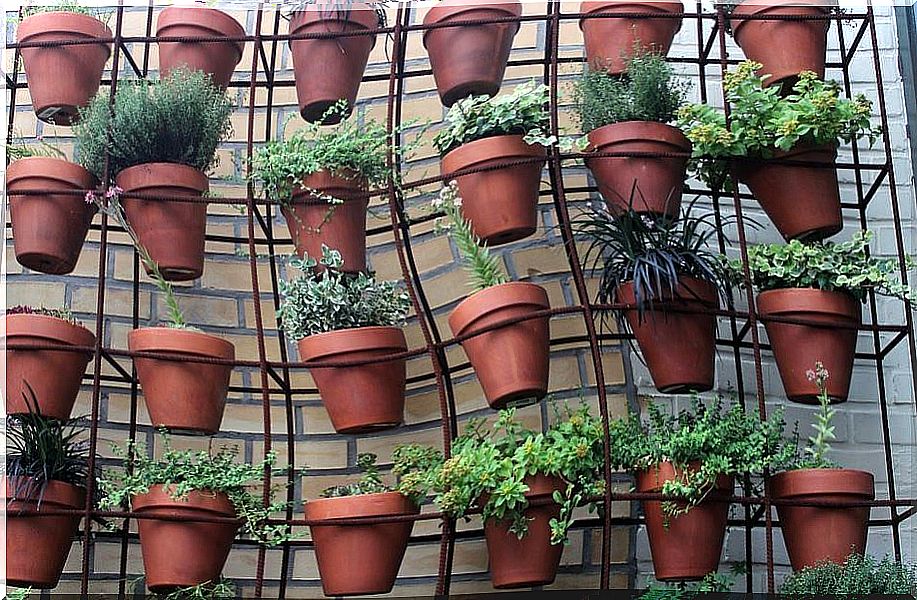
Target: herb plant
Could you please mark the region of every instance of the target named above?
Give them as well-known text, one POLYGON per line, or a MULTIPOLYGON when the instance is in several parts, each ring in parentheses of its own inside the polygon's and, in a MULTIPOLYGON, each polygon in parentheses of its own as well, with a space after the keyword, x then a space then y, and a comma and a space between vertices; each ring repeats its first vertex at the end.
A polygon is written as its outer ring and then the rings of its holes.
POLYGON ((588 132, 606 125, 627 121, 647 121, 668 123, 674 120, 676 112, 685 101, 688 83, 676 79, 671 66, 658 54, 639 49, 627 63, 623 76, 611 76, 602 68, 587 68, 575 89, 575 100, 583 131, 588 132))
POLYGON ((701 594, 720 593, 730 592, 736 583, 737 577, 745 573, 745 566, 741 563, 735 563, 728 573, 722 574, 716 572, 708 573, 701 581, 691 582, 680 582, 656 583, 649 586, 644 594, 640 596, 638 600, 689 600, 697 597, 701 594))
POLYGON ((6 593, 5 600, 25 600, 31 595, 33 591, 31 587, 27 588, 22 588, 6 587, 6 593))
POLYGON ((256 494, 250 487, 260 485, 265 469, 273 467, 276 457, 272 454, 259 464, 236 463, 237 447, 222 446, 217 452, 173 449, 168 435, 162 431, 161 438, 164 449, 160 458, 151 458, 144 444, 130 441, 123 448, 113 443, 113 453, 123 461, 125 470, 108 470, 98 480, 103 495, 99 506, 105 509, 114 509, 128 504, 132 497, 149 492, 151 487, 157 485, 165 486, 174 500, 184 499, 193 491, 225 493, 234 507, 237 517, 242 520, 242 532, 265 545, 276 545, 292 538, 288 525, 270 525, 265 522, 271 514, 286 509, 289 504, 274 499, 277 489, 270 490, 270 500, 265 507, 260 492, 256 494))
POLYGON ((39 138, 38 144, 13 143, 7 145, 7 159, 9 163, 23 158, 34 157, 56 158, 66 160, 66 154, 55 146, 39 138))
MULTIPOLYGON (((869 289, 874 289, 876 293, 914 302, 917 298, 914 291, 900 281, 900 265, 896 259, 881 259, 869 256, 869 244, 873 236, 872 232, 864 230, 856 233, 846 242, 824 241, 805 243, 795 239, 785 244, 752 245, 748 251, 748 264, 753 283, 760 291, 791 288, 810 288, 847 293, 865 302, 869 289)), ((737 274, 742 272, 742 265, 735 260, 731 266, 737 274)), ((906 257, 906 268, 914 269, 913 258, 906 257)))
POLYGON ((80 2, 73 0, 61 0, 57 2, 39 5, 27 5, 22 7, 22 18, 23 18, 47 12, 68 12, 96 17, 99 11, 97 8, 81 5, 80 2))
POLYGON ((376 463, 377 457, 374 453, 360 453, 357 458, 357 465, 363 474, 357 482, 329 487, 321 493, 321 497, 326 498, 354 496, 386 492, 392 489, 384 484, 376 463))
POLYGON ((395 327, 403 325, 411 306, 409 295, 395 281, 378 281, 370 274, 362 273, 352 274, 342 271, 343 262, 340 252, 330 249, 323 245, 323 255, 320 262, 324 269, 316 269, 319 263, 313 257, 290 258, 288 266, 302 271, 302 275, 278 282, 281 299, 278 314, 285 332, 292 340, 297 341, 310 335, 338 330, 372 326, 386 326, 395 327))
POLYGON ((80 325, 80 323, 73 315, 70 309, 65 307, 56 309, 41 307, 34 307, 22 305, 17 305, 6 309, 6 315, 29 314, 48 316, 60 319, 74 325, 80 325))
MULTIPOLYGON (((163 594, 151 594, 160 600, 234 600, 237 596, 235 587, 231 581, 221 577, 219 580, 205 582, 194 586, 179 588, 163 594)), ((144 595, 144 591, 141 587, 139 594, 144 595)))
POLYGON ((827 390, 827 381, 830 375, 819 360, 815 365, 815 369, 807 371, 807 377, 818 389, 819 408, 812 426, 815 432, 809 439, 802 455, 788 466, 792 469, 821 469, 838 468, 837 464, 830 460, 827 455, 831 448, 830 442, 836 440, 835 429, 831 422, 837 411, 831 405, 827 390))
POLYGON ((80 120, 74 127, 78 145, 80 163, 97 177, 102 177, 107 153, 110 157, 110 173, 114 175, 129 167, 141 164, 161 162, 183 164, 205 172, 215 165, 217 147, 231 132, 230 118, 232 107, 230 100, 202 71, 189 71, 183 68, 174 70, 165 78, 157 81, 141 80, 121 83, 115 92, 114 105, 110 109, 108 90, 98 93, 80 113, 80 120))
POLYGON ((455 103, 448 111, 443 128, 436 134, 433 144, 442 156, 464 144, 484 138, 505 135, 523 135, 525 142, 531 145, 538 144, 549 146, 557 142, 556 138, 549 135, 550 119, 546 106, 549 100, 549 88, 544 85, 536 85, 534 81, 516 87, 512 93, 491 98, 486 95, 470 96, 455 103))
POLYGON ((780 588, 780 594, 789 597, 856 597, 854 595, 889 595, 914 596, 917 592, 917 568, 897 562, 887 556, 880 561, 869 555, 862 556, 855 553, 848 556, 843 564, 824 562, 811 567, 807 567, 788 576, 780 588))

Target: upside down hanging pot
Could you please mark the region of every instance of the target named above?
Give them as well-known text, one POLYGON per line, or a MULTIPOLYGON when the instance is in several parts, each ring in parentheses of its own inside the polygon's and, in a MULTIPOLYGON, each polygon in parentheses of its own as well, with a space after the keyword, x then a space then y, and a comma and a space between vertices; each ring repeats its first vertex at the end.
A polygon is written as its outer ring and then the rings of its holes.
POLYGON ((680 2, 642 2, 635 0, 601 0, 583 2, 580 6, 580 13, 592 15, 600 14, 653 13, 661 15, 656 17, 581 18, 579 26, 583 33, 587 64, 591 67, 605 70, 614 76, 623 72, 638 43, 644 48, 664 56, 668 53, 675 35, 681 29, 682 17, 666 16, 684 12, 684 5, 680 2))
POLYGON ((813 370, 817 362, 821 362, 830 375, 826 383, 828 396, 834 402, 844 402, 848 396, 857 341, 857 328, 861 323, 861 308, 858 299, 844 292, 819 290, 808 288, 789 288, 761 292, 756 299, 757 312, 762 318, 787 397, 793 401, 808 404, 818 404, 819 391, 815 383, 808 380, 807 371, 813 370), (812 323, 804 324, 770 321, 768 317, 795 319, 812 323))
MULTIPOLYGON (((543 398, 547 392, 549 371, 549 316, 541 316, 506 325, 469 338, 461 342, 482 387, 488 403, 493 409, 500 409, 513 402, 543 398)), ((478 291, 459 303, 449 316, 449 326, 455 336, 471 334, 503 321, 551 308, 544 288, 535 284, 524 282, 510 282, 478 291)))
MULTIPOLYGON (((79 107, 85 107, 98 90, 105 65, 111 53, 111 43, 98 41, 94 43, 22 48, 21 53, 32 104, 38 119, 56 124, 69 125, 77 119, 79 107)), ((17 39, 19 43, 51 42, 112 39, 111 30, 99 20, 89 15, 63 11, 50 11, 27 16, 18 26, 17 39)))
POLYGON ((346 596, 390 593, 405 553, 414 522, 408 521, 361 525, 347 524, 335 524, 334 520, 368 517, 402 516, 419 514, 419 506, 398 492, 378 493, 310 500, 304 504, 305 518, 309 520, 329 520, 327 524, 314 524, 310 526, 323 591, 326 596, 346 596), (359 567, 355 569, 354 560, 359 556, 359 567))
MULTIPOLYGON (((664 393, 700 392, 709 390, 713 387, 715 355, 716 315, 687 310, 704 311, 716 310, 719 306, 717 290, 713 284, 693 278, 681 276, 673 298, 668 292, 660 298, 654 298, 654 307, 646 311, 642 318, 635 307, 624 311, 626 320, 634 335, 657 389, 664 393)), ((618 302, 630 305, 636 305, 636 296, 633 282, 627 282, 618 287, 616 297, 618 302)))
POLYGON ((158 15, 156 37, 212 37, 215 41, 175 42, 158 42, 160 73, 165 76, 174 69, 183 66, 193 71, 202 71, 210 76, 215 85, 225 90, 231 80, 234 69, 241 59, 244 46, 243 41, 218 41, 218 38, 237 38, 245 36, 245 30, 233 17, 216 9, 201 7, 185 7, 171 6, 166 8, 158 15))
MULTIPOLYGON (((437 89, 443 104, 447 107, 470 95, 495 95, 500 89, 514 38, 520 27, 519 22, 503 22, 428 29, 424 31, 423 44, 427 50, 437 89)), ((498 2, 475 0, 442 0, 429 10, 423 21, 425 25, 464 21, 470 21, 521 16, 522 4, 517 0, 498 2)))
MULTIPOLYGON (((375 34, 330 38, 318 38, 290 40, 296 88, 301 116, 309 122, 319 122, 327 110, 339 100, 344 99, 348 102, 348 116, 353 108, 370 53, 375 44, 375 34)), ((343 3, 331 0, 323 0, 292 13, 289 29, 291 35, 349 33, 377 29, 380 23, 378 13, 367 4, 357 2, 343 3)), ((333 124, 341 121, 341 114, 323 120, 323 124, 333 124)))

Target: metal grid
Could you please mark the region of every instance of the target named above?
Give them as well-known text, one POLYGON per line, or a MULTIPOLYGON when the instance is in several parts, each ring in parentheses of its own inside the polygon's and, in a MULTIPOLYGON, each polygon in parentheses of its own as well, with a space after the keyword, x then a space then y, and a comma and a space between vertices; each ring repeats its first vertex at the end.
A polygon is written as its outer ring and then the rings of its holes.
MULTIPOLYGON (((354 33, 284 35, 281 14, 274 6, 257 5, 254 34, 238 38, 220 38, 254 45, 248 81, 234 80, 229 87, 249 89, 246 154, 250 159, 255 144, 272 139, 272 119, 267 118, 263 132, 256 132, 257 91, 264 91, 268 115, 272 113, 275 89, 293 86, 293 80, 274 80, 280 46, 290 40, 365 35, 390 35, 391 47, 389 74, 364 76, 364 82, 387 80, 389 93, 386 118, 390 132, 402 123, 406 79, 431 75, 429 67, 406 67, 408 33, 432 28, 512 21, 542 22, 546 40, 543 59, 510 59, 510 66, 543 66, 543 79, 551 88, 551 133, 560 135, 558 86, 561 67, 583 59, 559 56, 561 23, 582 18, 582 13, 563 11, 561 3, 548 1, 539 14, 429 25, 414 23, 411 3, 400 4, 390 27, 354 33), (266 24, 272 33, 262 33, 266 24)), ((269 250, 272 298, 278 303, 276 247, 290 242, 274 231, 275 202, 258 198, 249 183, 245 200, 248 235, 242 237, 208 234, 206 240, 248 244, 259 359, 231 361, 235 367, 258 368, 260 384, 231 387, 231 392, 259 394, 262 400, 264 452, 272 448, 272 397, 281 397, 285 404, 289 463, 294 465, 293 396, 317 391, 293 387, 290 372, 305 368, 289 356, 282 331, 277 332, 281 361, 268 360, 256 258, 259 247, 269 250)), ((852 162, 839 162, 836 168, 854 172, 857 201, 842 203, 846 218, 853 214, 865 229, 869 204, 885 189, 895 221, 894 234, 898 258, 903 270, 905 251, 895 177, 874 11, 868 6, 864 11, 828 16, 836 28, 841 60, 826 65, 842 72, 845 93, 852 95, 850 68, 855 55, 871 55, 877 98, 877 115, 884 132, 881 142, 884 159, 873 164, 860 159, 862 148, 852 143, 852 162), (856 33, 847 41, 842 21, 853 24, 856 33)), ((368 234, 392 233, 402 271, 424 337, 425 347, 409 350, 398 357, 429 356, 432 372, 410 378, 409 383, 433 380, 439 393, 443 446, 447 454, 458 427, 452 374, 468 365, 449 364, 445 350, 463 339, 445 337, 438 329, 412 249, 412 229, 433 217, 409 217, 401 193, 391 181, 388 189, 369 194, 387 199, 391 224, 370 230, 368 234)), ((564 163, 583 156, 551 149, 548 158, 549 186, 540 193, 553 201, 579 304, 535 313, 526 318, 581 314, 587 335, 551 339, 552 346, 577 342, 588 343, 597 383, 596 390, 607 436, 608 405, 602 361, 603 345, 626 342, 628 334, 601 332, 594 323, 596 315, 625 306, 591 303, 571 224, 569 194, 594 193, 595 187, 564 186, 564 163)), ((857 360, 875 363, 888 482, 888 498, 858 504, 888 510, 888 518, 870 519, 870 526, 890 528, 896 559, 901 557, 900 526, 917 513, 917 498, 896 497, 883 361, 902 343, 908 347, 912 385, 917 398, 917 361, 912 313, 906 308, 903 324, 880 324, 874 294, 869 293, 869 321, 858 328, 871 334, 873 351, 857 353, 857 360)), ((103 346, 109 235, 119 233, 104 214, 94 229, 101 233, 95 348, 65 348, 70 351, 93 351, 90 444, 93 460, 97 447, 101 386, 116 382, 131 386, 130 436, 137 435, 137 378, 115 359, 136 356, 169 358, 152 353, 139 353, 103 346), (115 376, 102 374, 103 363, 117 371, 115 376)), ((716 340, 719 348, 731 352, 736 362, 735 379, 740 399, 753 383, 760 416, 766 416, 762 356, 770 347, 759 339, 752 286, 746 286, 747 311, 731 306, 716 312, 722 324, 728 321, 730 336, 716 340), (741 351, 752 350, 755 368, 754 382, 744 381, 741 365, 741 351)), ((696 67, 700 100, 708 101, 709 83, 740 60, 728 57, 724 13, 698 4, 689 12, 668 15, 652 14, 653 18, 684 18, 685 27, 696 27, 696 56, 670 57, 671 61, 696 67)), ((51 510, 47 514, 84 514, 81 585, 83 595, 91 589, 90 555, 94 536, 120 538, 120 595, 126 594, 127 545, 134 537, 127 519, 119 534, 101 531, 98 518, 139 518, 132 512, 97 511, 91 504, 94 482, 90 480, 85 511, 51 510)), ((122 60, 138 79, 148 76, 155 9, 151 1, 147 9, 146 36, 123 36, 124 0, 115 11, 111 79, 102 80, 114 98, 122 60)), ((731 525, 745 528, 746 563, 750 568, 755 559, 751 534, 754 527, 766 529, 767 590, 754 590, 751 568, 746 579, 747 591, 774 591, 773 535, 776 525, 770 508, 776 503, 766 494, 761 497, 733 497, 729 501, 743 507, 743 518, 730 520, 731 525)), ((362 523, 441 519, 442 525, 437 594, 449 594, 455 540, 468 532, 457 533, 453 522, 437 512, 411 516, 351 520, 362 523)), ((692 186, 691 192, 708 196, 719 217, 732 209, 738 222, 738 244, 743 260, 747 259, 746 217, 750 196, 737 192, 723 197, 692 186)), ((643 521, 638 517, 614 517, 608 509, 601 518, 578 522, 578 526, 601 525, 603 535, 600 586, 607 589, 610 577, 610 528, 622 525, 636 526, 643 521)), ((13 71, 5 75, 10 100, 7 139, 11 142, 15 128, 17 91, 27 86, 18 61, 20 47, 55 45, 55 43, 7 44, 14 52, 13 71)), ((608 484, 603 498, 595 499, 604 504, 662 498, 659 494, 618 493, 608 484)), ((285 596, 291 547, 311 545, 310 541, 291 541, 283 549, 278 595, 285 596)), ((133 266, 133 327, 139 327, 140 264, 135 254, 133 266)), ((265 579, 265 548, 259 546, 255 595, 261 598, 265 579)), ((403 187, 411 190, 455 176, 409 180, 403 187)), ((297 527, 311 524, 288 510, 283 522, 297 527)), ((616 16, 594 15, 586 18, 642 18, 651 14, 631 13, 616 16)), ((47 344, 16 345, 22 349, 60 348, 47 344)), ((206 198, 210 204, 235 204, 234 199, 206 198)), ((490 326, 475 335, 521 320, 511 319, 490 326)), ((201 41, 208 38, 163 38, 159 41, 201 41)), ((225 364, 230 361, 196 358, 188 361, 225 364)), ((322 361, 326 367, 361 363, 322 361)), ((412 543, 431 541, 429 536, 412 536, 412 543)), ((720 230, 720 251, 725 251, 728 242, 720 230)), ((605 475, 609 483, 614 479, 606 460, 605 475)), ((798 20, 806 17, 767 17, 752 18, 798 20)), ((265 471, 265 485, 270 486, 271 472, 265 471)), ((774 318, 783 322, 802 323, 806 321, 774 318)), ((491 168, 526 162, 520 159, 491 168)), ((605 153, 597 156, 624 156, 620 153, 605 153)), ((198 520, 220 522, 228 519, 215 518, 198 520)))

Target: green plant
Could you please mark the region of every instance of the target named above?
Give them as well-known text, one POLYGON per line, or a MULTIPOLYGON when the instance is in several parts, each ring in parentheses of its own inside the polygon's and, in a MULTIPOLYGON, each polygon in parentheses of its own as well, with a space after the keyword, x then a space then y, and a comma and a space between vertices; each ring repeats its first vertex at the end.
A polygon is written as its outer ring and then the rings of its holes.
POLYGON ((342 271, 343 261, 340 253, 323 245, 323 255, 319 263, 325 268, 318 270, 319 261, 307 256, 302 259, 292 257, 287 265, 303 272, 300 276, 279 282, 280 306, 278 312, 284 332, 294 341, 320 333, 346 329, 373 326, 388 326, 395 327, 403 325, 411 306, 409 295, 394 281, 378 281, 370 274, 362 273, 352 274, 342 271))
POLYGON ((98 480, 102 495, 100 507, 104 509, 114 509, 127 505, 132 497, 149 492, 151 487, 157 485, 165 486, 173 500, 186 499, 191 491, 221 492, 226 494, 235 509, 236 515, 242 522, 242 532, 263 544, 276 545, 292 538, 289 525, 272 525, 266 522, 272 513, 285 510, 288 506, 287 502, 274 499, 281 486, 275 486, 269 492, 269 500, 265 505, 260 494, 248 488, 259 485, 266 469, 272 468, 276 459, 274 454, 268 455, 262 462, 251 464, 237 462, 238 446, 223 446, 217 452, 207 451, 178 450, 173 448, 168 434, 162 431, 160 435, 163 449, 160 458, 152 458, 143 443, 128 441, 124 448, 112 443, 113 454, 122 460, 124 468, 107 470, 98 480))
MULTIPOLYGON (((917 294, 900 281, 900 266, 897 260, 876 258, 869 255, 869 244, 873 236, 872 232, 864 230, 856 233, 846 242, 823 241, 807 243, 796 240, 783 244, 754 245, 748 248, 748 266, 754 286, 763 291, 767 290, 793 288, 810 288, 847 293, 864 302, 870 289, 879 294, 915 302, 917 294)), ((741 262, 737 260, 730 263, 738 278, 744 270, 741 262)), ((906 256, 905 267, 912 270, 915 266, 912 258, 906 256)))
POLYGON ((69 12, 91 16, 97 16, 99 9, 88 6, 81 5, 80 2, 73 0, 59 0, 58 2, 39 5, 35 5, 29 4, 21 8, 21 16, 24 18, 38 14, 48 12, 69 12))
POLYGON ((109 106, 108 90, 100 91, 80 113, 80 120, 74 127, 78 145, 80 164, 99 177, 103 176, 106 154, 109 158, 109 173, 114 175, 129 167, 140 164, 161 162, 183 164, 205 172, 215 164, 217 147, 232 131, 230 120, 232 105, 226 94, 212 83, 209 76, 200 71, 177 69, 161 80, 137 80, 120 84, 116 90, 113 107, 109 106))
POLYGON ((684 105, 678 112, 678 125, 693 144, 693 169, 713 190, 731 189, 728 179, 729 159, 746 157, 756 159, 772 158, 777 151, 787 151, 800 146, 835 146, 841 141, 847 142, 864 137, 873 142, 881 131, 869 123, 873 105, 862 93, 851 99, 842 98, 838 82, 821 80, 811 71, 802 72, 789 95, 782 96, 780 86, 764 87, 765 77, 755 74, 762 65, 746 60, 725 77, 723 84, 731 109, 728 126, 724 111, 705 104, 684 105))
POLYGON ((714 572, 707 574, 702 580, 694 582, 656 583, 650 585, 645 593, 639 596, 639 600, 688 600, 696 597, 700 594, 719 593, 730 592, 734 586, 738 576, 745 574, 745 566, 741 563, 735 563, 728 573, 722 574, 714 572))
POLYGON ((676 111, 685 101, 688 86, 687 82, 676 79, 671 67, 661 55, 644 50, 638 45, 633 56, 628 61, 623 76, 611 76, 599 65, 591 68, 587 66, 580 81, 576 84, 574 97, 583 131, 588 132, 609 124, 627 121, 649 121, 667 123, 674 120, 676 111))
POLYGON ((31 595, 33 591, 31 587, 27 588, 22 588, 6 587, 6 593, 5 600, 25 600, 31 595))
POLYGON ((333 486, 325 489, 320 495, 324 498, 343 497, 386 492, 392 489, 383 483, 381 475, 376 464, 377 456, 372 453, 360 453, 357 458, 357 466, 362 472, 361 478, 357 481, 352 483, 333 486))
MULTIPOLYGON (((216 581, 210 581, 199 584, 195 586, 180 588, 164 594, 154 594, 154 597, 164 600, 232 600, 236 598, 236 589, 234 584, 223 577, 216 581)), ((142 596, 144 591, 142 587, 140 593, 142 596)))
POLYGON ((830 442, 836 440, 835 427, 831 424, 836 411, 831 405, 827 390, 827 381, 830 375, 821 362, 817 360, 814 370, 807 371, 807 378, 816 385, 819 391, 819 408, 812 426, 816 434, 808 438, 808 442, 804 450, 804 457, 800 458, 794 468, 837 468, 836 464, 826 457, 831 448, 830 442))
POLYGON ((714 489, 717 477, 753 474, 791 463, 795 457, 796 447, 783 439, 785 425, 782 408, 778 408, 765 420, 747 412, 736 402, 727 408, 721 395, 706 404, 695 395, 688 409, 666 414, 654 402, 647 406, 648 419, 644 421, 636 411, 610 423, 610 453, 615 467, 635 473, 653 469, 660 463, 669 462, 675 469, 676 477, 664 483, 661 492, 676 499, 662 502, 663 512, 670 517, 685 513, 703 501, 714 489))
POLYGON ((464 144, 484 138, 503 135, 523 135, 526 142, 531 145, 538 144, 549 146, 557 142, 556 137, 549 135, 550 120, 546 106, 549 100, 549 88, 544 85, 536 85, 533 81, 515 88, 512 93, 494 97, 483 95, 467 97, 454 104, 448 111, 443 128, 436 135, 433 142, 441 156, 464 144))
POLYGON ((56 158, 66 160, 66 154, 58 148, 39 137, 37 144, 13 143, 7 145, 7 159, 9 163, 23 158, 34 157, 56 158))
POLYGON ((470 277, 473 289, 477 291, 508 282, 509 279, 498 257, 491 255, 488 248, 475 234, 469 221, 464 218, 461 208, 461 199, 458 195, 458 186, 456 181, 451 181, 432 202, 433 211, 442 211, 444 217, 437 220, 435 230, 440 233, 447 232, 455 243, 464 262, 464 266, 470 277))
POLYGON ((30 314, 48 316, 60 319, 68 322, 74 325, 81 325, 80 321, 76 319, 69 308, 64 307, 56 309, 41 307, 34 307, 23 305, 17 305, 12 307, 6 308, 5 315, 30 314))
POLYGON ((880 561, 869 555, 863 556, 853 553, 842 564, 824 562, 811 567, 807 567, 788 576, 783 583, 779 591, 782 596, 791 597, 831 597, 864 598, 868 595, 900 595, 914 596, 917 592, 917 571, 915 567, 899 563, 887 556, 880 561))

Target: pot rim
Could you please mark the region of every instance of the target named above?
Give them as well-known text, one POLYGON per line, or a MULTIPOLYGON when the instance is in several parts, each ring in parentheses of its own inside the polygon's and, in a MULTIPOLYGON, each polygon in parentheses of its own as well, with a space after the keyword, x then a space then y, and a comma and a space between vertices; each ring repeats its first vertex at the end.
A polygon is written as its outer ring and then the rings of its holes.
POLYGON ((205 357, 214 357, 229 360, 235 360, 235 347, 231 342, 217 336, 200 331, 159 326, 160 327, 143 327, 132 330, 128 333, 128 346, 131 351, 142 351, 162 353, 172 353, 205 357))
POLYGON ((522 134, 507 134, 486 137, 465 143, 450 151, 441 158, 442 170, 447 173, 452 173, 459 170, 473 167, 485 162, 503 159, 510 159, 539 156, 546 157, 547 153, 546 148, 539 144, 527 144, 522 134))
MULTIPOLYGON (((317 191, 324 192, 331 189, 338 189, 362 191, 368 190, 368 182, 367 178, 355 173, 347 168, 344 172, 356 175, 356 177, 347 177, 326 169, 322 169, 301 178, 300 182, 293 189, 291 203, 310 204, 328 204, 322 200, 314 201, 303 200, 302 196, 311 196, 312 192, 305 190, 304 186, 317 191)), ((353 201, 365 201, 368 205, 369 197, 342 199, 346 202, 353 201)))
MULTIPOLYGON (((518 0, 506 0, 501 2, 497 1, 484 3, 458 3, 441 2, 431 8, 424 17, 423 24, 428 25, 443 22, 468 12, 485 11, 491 11, 502 12, 511 17, 519 17, 522 13, 522 3, 518 0)), ((424 44, 428 34, 440 29, 426 29, 423 34, 424 44)), ((460 20, 475 20, 471 17, 465 17, 460 20)), ((521 23, 515 22, 517 32, 521 23)))
MULTIPOLYGON (((348 9, 348 15, 341 17, 336 16, 334 7, 329 13, 315 4, 310 4, 293 12, 290 17, 288 32, 292 35, 296 35, 300 29, 325 22, 344 22, 351 23, 366 29, 377 29, 380 24, 378 14, 367 4, 357 2, 365 7, 348 9)), ((306 41, 316 41, 304 39, 302 40, 290 40, 290 43, 306 41)), ((375 36, 370 36, 374 46, 375 44, 375 36)))
MULTIPOLYGON (((663 13, 679 13, 684 11, 684 4, 680 2, 675 2, 644 0, 588 0, 581 3, 579 12, 585 14, 590 14, 598 12, 641 12, 639 11, 621 10, 625 7, 636 5, 646 10, 663 13)), ((587 19, 582 18, 578 21, 581 31, 585 22, 596 21, 600 19, 587 19)), ((680 30, 683 24, 680 19, 675 33, 680 30)))
MULTIPOLYGON (((679 275, 679 283, 682 287, 695 288, 699 288, 698 298, 684 297, 679 297, 679 299, 687 303, 694 302, 705 302, 714 305, 719 306, 719 294, 716 286, 714 283, 691 276, 679 275)), ((634 285, 634 281, 630 280, 622 283, 616 288, 616 297, 620 300, 621 288, 627 288, 632 289, 634 285)), ((654 299, 654 301, 663 301, 664 299, 654 299)), ((634 309, 625 309, 628 310, 636 310, 634 309)))
MULTIPOLYGON (((68 11, 49 11, 29 16, 22 20, 17 27, 17 41, 21 43, 28 42, 31 37, 56 33, 105 39, 112 37, 111 29, 103 22, 94 16, 68 11), (68 17, 71 21, 68 28, 58 27, 50 27, 45 21, 52 22, 59 17, 68 17)), ((99 46, 105 49, 106 54, 110 56, 111 52, 111 47, 110 43, 91 45, 92 46, 99 46)))
MULTIPOLYGON (((211 7, 168 6, 158 15, 156 36, 161 36, 164 30, 174 27, 189 27, 198 28, 217 33, 226 37, 240 37, 245 35, 245 29, 235 18, 223 11, 211 7)), ((244 42, 235 41, 231 42, 240 58, 244 50, 244 42)))
POLYGON ((126 192, 135 192, 150 188, 161 187, 179 187, 191 189, 203 193, 209 189, 209 180, 206 174, 191 166, 178 163, 158 162, 143 163, 125 168, 116 175, 116 185, 126 192))
MULTIPOLYGON (((754 20, 735 18, 737 16, 753 16, 761 13, 778 12, 783 11, 793 14, 821 12, 827 16, 829 7, 822 6, 814 2, 810 3, 803 0, 768 0, 764 2, 760 0, 742 0, 735 8, 730 16, 730 24, 734 37, 738 39, 739 32, 747 23, 766 23, 766 20, 754 20)), ((824 25, 826 30, 830 27, 830 22, 826 20, 824 25)))
POLYGON ((96 341, 95 334, 82 325, 75 324, 53 316, 37 314, 14 314, 4 316, 5 322, 5 338, 34 337, 57 341, 74 346, 94 346, 96 341))
POLYGON ((875 498, 875 479, 873 474, 863 470, 843 468, 808 468, 780 472, 772 476, 769 481, 769 492, 776 498, 788 498, 836 495, 857 496, 871 499, 875 498), (839 475, 833 479, 831 488, 824 486, 823 476, 829 473, 839 475), (797 491, 788 491, 789 486, 795 487, 797 491))
MULTIPOLYGON (((49 504, 66 508, 80 509, 85 506, 86 489, 82 487, 58 480, 50 480, 46 485, 41 498, 41 505, 49 504)), ((38 505, 38 498, 22 498, 14 497, 12 491, 12 481, 32 478, 20 476, 10 476, 3 478, 7 480, 3 484, 4 493, 7 503, 14 502, 25 505, 38 505)), ((41 511, 40 506, 36 506, 34 510, 41 511)))
POLYGON ((304 513, 307 520, 323 520, 346 519, 361 517, 389 516, 418 514, 421 508, 407 497, 396 491, 388 491, 375 493, 327 498, 318 498, 304 503, 304 513))
POLYGON ((150 486, 148 493, 134 495, 131 499, 131 506, 135 512, 152 512, 164 510, 189 513, 208 513, 230 517, 236 517, 236 511, 228 497, 224 492, 216 492, 209 490, 193 490, 185 497, 181 499, 172 499, 162 483, 150 486))
POLYGON ((590 131, 587 135, 591 147, 596 151, 608 146, 633 142, 650 143, 676 147, 689 154, 693 146, 691 142, 679 128, 668 124, 652 121, 635 121, 631 120, 607 124, 590 131))
POLYGON ((407 351, 407 342, 402 328, 389 326, 369 326, 363 327, 343 329, 320 333, 307 336, 297 341, 301 359, 304 363, 334 356, 344 355, 372 350, 392 350, 394 354, 407 351))
MULTIPOLYGON (((640 470, 634 473, 635 479, 635 486, 638 492, 643 493, 656 493, 662 490, 662 483, 671 479, 663 475, 675 474, 675 469, 674 464, 670 461, 662 461, 648 469, 640 470), (652 477, 651 473, 655 471, 660 474, 660 477, 652 477), (655 483, 648 483, 651 481, 655 481, 655 483)), ((720 474, 715 481, 715 489, 721 492, 733 492, 735 485, 735 477, 731 475, 720 474)))
POLYGON ((528 306, 533 308, 532 312, 550 308, 550 302, 545 289, 536 283, 521 281, 511 281, 474 292, 464 299, 452 310, 448 318, 449 325, 456 336, 466 333, 473 324, 482 318, 495 312, 518 306, 528 306), (497 304, 493 302, 492 297, 501 295, 508 290, 511 295, 509 300, 497 304))
POLYGON ((44 157, 34 156, 19 159, 13 162, 7 167, 6 178, 8 190, 17 181, 35 178, 46 178, 68 184, 77 189, 89 189, 97 186, 98 180, 92 173, 79 164, 63 159, 55 157, 44 157))
POLYGON ((862 318, 862 311, 859 300, 844 291, 834 290, 822 290, 815 288, 781 288, 762 291, 758 293, 755 300, 757 312, 763 316, 786 314, 815 313, 833 315, 841 319, 859 323, 862 318))

